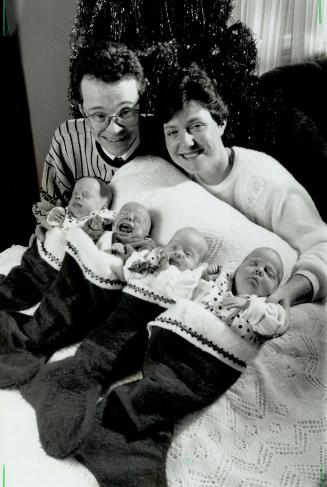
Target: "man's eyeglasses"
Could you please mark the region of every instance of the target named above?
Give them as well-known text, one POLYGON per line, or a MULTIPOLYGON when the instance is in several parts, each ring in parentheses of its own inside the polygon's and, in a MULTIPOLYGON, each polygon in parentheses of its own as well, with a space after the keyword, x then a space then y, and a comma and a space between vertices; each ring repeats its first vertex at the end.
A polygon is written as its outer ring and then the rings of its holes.
POLYGON ((82 108, 81 109, 82 114, 89 124, 92 129, 99 130, 105 130, 110 124, 112 119, 119 125, 125 127, 129 127, 134 125, 138 122, 139 116, 139 110, 135 108, 130 108, 126 107, 121 109, 118 113, 112 116, 107 115, 102 113, 97 113, 90 115, 82 108))

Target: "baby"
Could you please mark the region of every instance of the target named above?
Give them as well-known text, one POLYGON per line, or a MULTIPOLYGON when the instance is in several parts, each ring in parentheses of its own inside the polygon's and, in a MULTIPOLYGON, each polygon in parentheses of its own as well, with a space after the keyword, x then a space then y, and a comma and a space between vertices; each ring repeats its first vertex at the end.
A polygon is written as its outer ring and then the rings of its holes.
POLYGON ((84 232, 79 228, 72 228, 66 232, 67 246, 66 250, 79 264, 84 274, 85 278, 92 282, 97 286, 110 289, 116 283, 121 290, 124 279, 123 272, 123 265, 126 260, 134 250, 143 249, 151 249, 155 247, 155 242, 149 236, 151 228, 151 218, 147 209, 139 203, 135 202, 128 202, 122 206, 113 223, 112 227, 112 231, 103 232, 103 220, 97 216, 90 220, 83 228, 84 232), (85 233, 87 233, 92 239, 97 241, 97 245, 95 246, 85 233), (99 234, 102 237, 98 240, 99 234), (107 253, 100 252, 99 249, 107 253), (113 259, 113 255, 118 257, 113 259))
MULTIPOLYGON (((271 248, 264 247, 256 249, 249 254, 233 274, 222 271, 207 294, 202 300, 202 304, 219 318, 234 329, 240 325, 239 318, 245 322, 249 321, 253 324, 255 333, 270 337, 284 333, 286 329, 286 312, 282 306, 272 306, 263 299, 271 295, 281 282, 283 274, 283 265, 279 254, 271 248)), ((243 325, 241 329, 243 337, 244 329, 243 325)))
POLYGON ((74 356, 44 366, 32 382, 22 388, 22 394, 35 406, 41 442, 46 452, 55 457, 64 458, 75 450, 87 432, 95 410, 96 404, 103 390, 117 380, 140 369, 144 356, 147 340, 147 323, 151 321, 165 309, 173 305, 181 298, 192 299, 207 263, 203 264, 207 251, 207 243, 202 234, 193 228, 184 228, 175 233, 167 245, 163 248, 133 253, 124 266, 124 274, 127 282, 116 308, 104 322, 90 333, 82 342, 74 356))
MULTIPOLYGON (((38 308, 32 317, 8 310, 0 313, 0 387, 16 387, 30 379, 49 356, 58 349, 82 339, 114 309, 119 299, 124 282, 123 269, 124 261, 133 248, 151 248, 155 246, 154 241, 148 236, 151 228, 151 219, 148 210, 139 203, 129 202, 121 208, 112 226, 112 231, 103 231, 103 218, 97 214, 91 219, 84 223, 83 228, 75 226, 69 228, 65 233, 67 251, 61 268, 55 280, 45 293, 38 308), (100 240, 105 242, 106 251, 101 250, 98 246, 100 240), (89 234, 98 241, 94 244, 89 234), (117 251, 117 255, 112 255, 111 252, 117 251), (89 225, 85 232, 85 223, 89 225)), ((63 224, 62 212, 58 211, 58 223, 63 224)), ((78 205, 73 205, 80 213, 81 207, 78 198, 78 205)), ((66 217, 71 219, 71 213, 66 217)))
POLYGON ((271 248, 258 248, 247 256, 233 275, 222 271, 214 283, 206 282, 203 289, 208 291, 198 302, 182 300, 160 315, 148 325, 150 335, 143 367, 143 378, 137 381, 116 387, 108 395, 103 415, 103 425, 110 429, 125 435, 128 441, 135 440, 172 426, 175 422, 189 413, 209 405, 229 388, 238 378, 249 362, 255 358, 262 343, 286 332, 287 328, 286 312, 282 306, 264 301, 280 284, 283 273, 282 261, 278 253, 271 248))
POLYGON ((111 223, 114 218, 114 213, 108 210, 112 199, 112 192, 110 186, 98 179, 89 177, 83 177, 76 182, 67 208, 55 207, 47 217, 50 230, 47 231, 44 243, 36 238, 23 255, 21 264, 13 268, 7 276, 2 276, 0 283, 0 309, 10 309, 21 310, 29 308, 39 302, 43 294, 56 277, 64 256, 66 241, 65 232, 69 227, 78 226, 84 226, 87 221, 97 215, 104 223, 111 223))

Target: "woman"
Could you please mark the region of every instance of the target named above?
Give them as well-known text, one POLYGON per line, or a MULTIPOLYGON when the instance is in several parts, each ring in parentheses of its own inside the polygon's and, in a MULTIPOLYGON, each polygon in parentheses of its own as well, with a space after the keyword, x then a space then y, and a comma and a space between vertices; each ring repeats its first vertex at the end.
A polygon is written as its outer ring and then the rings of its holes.
POLYGON ((165 139, 169 154, 173 162, 185 171, 188 175, 211 193, 236 208, 251 220, 279 235, 298 251, 299 256, 291 279, 268 297, 267 301, 283 304, 288 313, 290 305, 320 299, 326 296, 327 280, 327 229, 308 193, 281 164, 268 155, 257 151, 237 147, 225 148, 222 138, 227 123, 228 109, 218 94, 212 81, 197 65, 193 64, 190 69, 178 73, 167 83, 163 86, 158 109, 159 116, 163 123, 165 139))

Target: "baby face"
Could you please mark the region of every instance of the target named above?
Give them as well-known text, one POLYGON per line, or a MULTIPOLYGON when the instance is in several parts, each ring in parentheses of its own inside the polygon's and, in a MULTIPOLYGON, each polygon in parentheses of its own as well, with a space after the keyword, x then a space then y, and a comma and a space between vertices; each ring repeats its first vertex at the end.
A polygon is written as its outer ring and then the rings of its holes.
POLYGON ((198 266, 203 260, 208 249, 206 241, 202 234, 196 230, 191 228, 186 228, 180 230, 175 233, 168 244, 164 247, 168 257, 169 264, 174 265, 182 271, 187 269, 192 270, 198 266))
POLYGON ((123 205, 118 214, 115 220, 112 228, 114 233, 128 237, 138 237, 143 238, 149 235, 151 226, 151 219, 148 210, 140 204, 133 202, 123 205))
POLYGON ((283 268, 281 259, 278 253, 272 249, 266 248, 259 248, 250 253, 244 260, 236 271, 234 280, 236 292, 238 294, 253 294, 264 297, 270 295, 279 286, 283 273, 283 268))
POLYGON ((68 205, 68 210, 73 216, 77 218, 81 218, 90 215, 92 211, 99 210, 105 206, 107 206, 108 200, 105 196, 101 195, 101 189, 100 182, 94 178, 82 178, 76 182, 68 205))

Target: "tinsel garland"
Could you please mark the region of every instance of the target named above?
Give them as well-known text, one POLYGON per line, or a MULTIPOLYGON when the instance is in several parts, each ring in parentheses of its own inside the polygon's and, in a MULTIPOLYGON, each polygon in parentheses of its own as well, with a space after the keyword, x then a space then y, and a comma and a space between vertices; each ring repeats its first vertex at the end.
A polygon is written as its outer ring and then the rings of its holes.
MULTIPOLYGON (((111 40, 124 43, 138 53, 148 81, 148 85, 142 107, 148 113, 154 113, 159 83, 181 68, 187 68, 193 61, 200 65, 215 82, 219 92, 229 106, 230 114, 228 125, 225 135, 225 142, 251 147, 259 148, 268 140, 270 145, 274 145, 274 130, 264 122, 268 116, 273 120, 277 115, 272 106, 268 107, 264 95, 260 89, 260 81, 255 72, 257 52, 253 36, 249 29, 240 22, 233 23, 230 17, 232 10, 232 0, 79 0, 77 13, 71 38, 72 62, 81 46, 87 46, 102 40, 111 40)), ((70 86, 71 103, 78 87, 70 86)))

